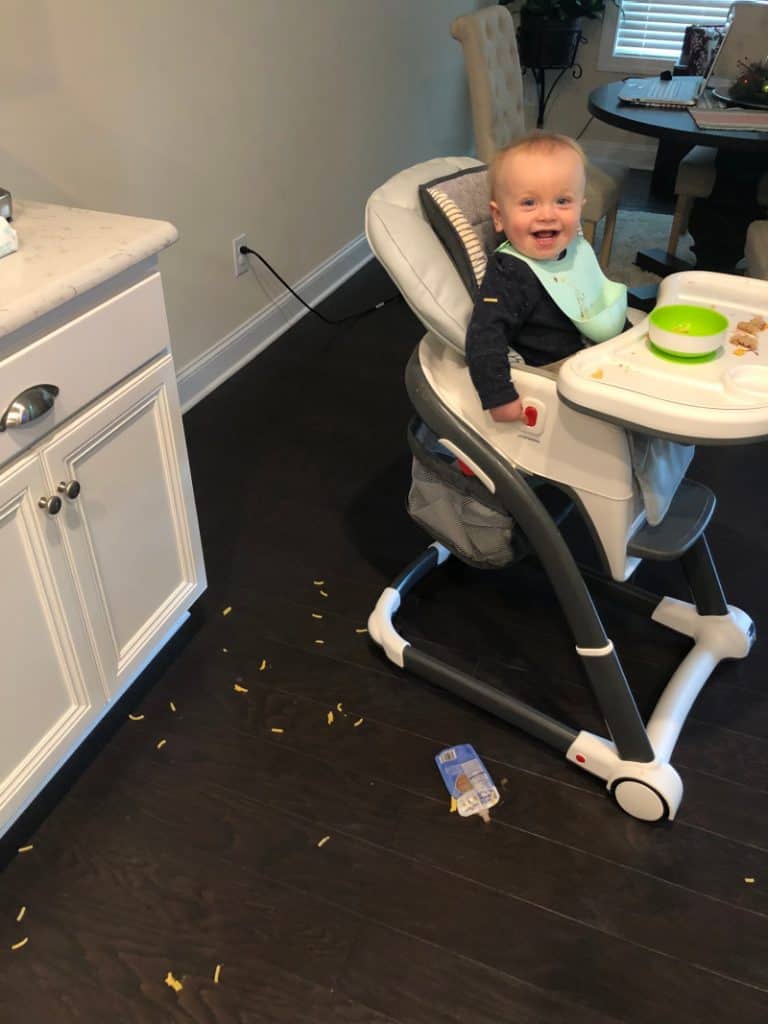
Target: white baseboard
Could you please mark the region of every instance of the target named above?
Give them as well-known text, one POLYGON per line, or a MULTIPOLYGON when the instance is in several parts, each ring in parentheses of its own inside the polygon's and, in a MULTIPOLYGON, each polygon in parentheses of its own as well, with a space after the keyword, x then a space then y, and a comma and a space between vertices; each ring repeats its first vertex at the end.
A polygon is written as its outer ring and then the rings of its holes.
POLYGON ((628 167, 649 170, 653 169, 658 142, 655 138, 646 141, 629 143, 620 143, 603 140, 586 141, 581 144, 589 157, 599 161, 613 162, 628 167))
MULTIPOLYGON (((182 412, 187 411, 271 344, 308 312, 288 291, 284 290, 274 303, 260 311, 179 371, 177 378, 182 412)), ((293 286, 309 305, 315 306, 361 268, 372 256, 365 236, 361 235, 313 270, 293 286)))

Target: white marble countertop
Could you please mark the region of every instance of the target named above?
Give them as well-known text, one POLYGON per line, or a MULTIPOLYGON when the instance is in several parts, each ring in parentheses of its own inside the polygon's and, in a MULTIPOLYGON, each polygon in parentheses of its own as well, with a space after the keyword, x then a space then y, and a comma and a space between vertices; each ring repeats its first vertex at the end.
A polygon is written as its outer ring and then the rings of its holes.
POLYGON ((0 258, 0 338, 10 333, 172 244, 178 237, 177 229, 167 222, 93 211, 38 202, 14 199, 14 218, 11 226, 18 232, 19 251, 0 258))

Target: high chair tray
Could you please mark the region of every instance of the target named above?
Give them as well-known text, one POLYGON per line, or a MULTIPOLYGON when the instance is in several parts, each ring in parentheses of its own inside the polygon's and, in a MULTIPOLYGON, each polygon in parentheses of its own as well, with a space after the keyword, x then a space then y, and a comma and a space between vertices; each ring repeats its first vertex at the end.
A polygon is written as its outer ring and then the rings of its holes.
POLYGON ((726 340, 709 361, 671 360, 660 355, 648 340, 648 316, 623 334, 571 356, 560 368, 557 387, 561 400, 583 412, 653 434, 691 443, 727 444, 768 438, 768 326, 755 335, 756 351, 730 343, 729 339, 738 331, 737 324, 759 316, 768 321, 768 282, 722 274, 692 271, 671 275, 661 282, 656 306, 673 304, 698 305, 717 310, 729 320, 726 340))

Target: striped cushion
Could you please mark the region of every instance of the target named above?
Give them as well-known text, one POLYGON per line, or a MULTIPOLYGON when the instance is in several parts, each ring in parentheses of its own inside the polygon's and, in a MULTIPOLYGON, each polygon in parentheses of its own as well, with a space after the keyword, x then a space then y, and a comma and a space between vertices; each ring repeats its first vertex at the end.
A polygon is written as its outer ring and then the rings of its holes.
POLYGON ((449 254, 470 294, 475 295, 484 276, 488 256, 498 243, 490 215, 487 167, 482 165, 457 172, 421 185, 419 189, 421 203, 427 218, 449 254))

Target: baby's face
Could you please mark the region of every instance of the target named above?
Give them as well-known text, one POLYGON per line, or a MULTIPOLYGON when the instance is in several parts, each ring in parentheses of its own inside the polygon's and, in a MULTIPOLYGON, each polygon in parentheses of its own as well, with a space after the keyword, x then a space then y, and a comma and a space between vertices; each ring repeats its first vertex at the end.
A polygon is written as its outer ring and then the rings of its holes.
POLYGON ((566 147, 550 153, 518 151, 508 155, 499 170, 496 186, 496 198, 490 204, 495 229, 504 233, 511 244, 523 255, 540 260, 554 259, 572 242, 578 232, 585 190, 585 176, 583 164, 578 154, 566 147))

